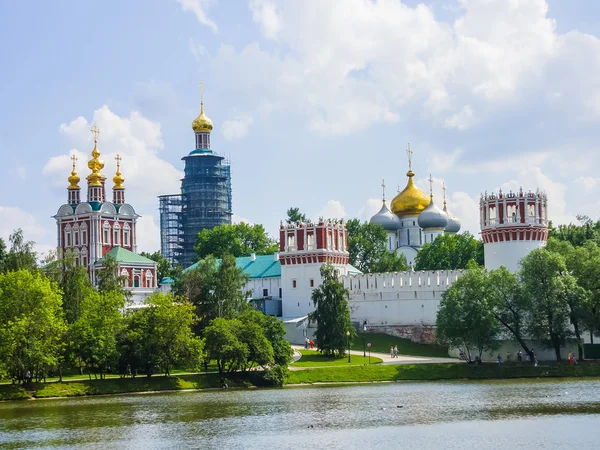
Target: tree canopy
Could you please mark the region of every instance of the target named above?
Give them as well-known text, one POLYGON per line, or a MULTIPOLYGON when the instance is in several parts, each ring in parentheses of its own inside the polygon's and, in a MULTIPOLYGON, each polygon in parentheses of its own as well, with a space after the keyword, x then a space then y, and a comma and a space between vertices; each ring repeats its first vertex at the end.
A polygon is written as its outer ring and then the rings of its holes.
POLYGON ((475 239, 468 231, 460 234, 449 234, 439 235, 432 243, 426 243, 423 247, 417 254, 415 261, 415 270, 446 270, 465 269, 469 261, 473 261, 480 266, 484 266, 484 254, 483 243, 479 240, 475 239))
POLYGON ((211 229, 203 229, 198 235, 195 250, 200 260, 210 255, 216 258, 221 258, 226 254, 230 254, 235 257, 248 256, 253 252, 258 255, 271 254, 278 250, 279 246, 277 242, 268 236, 263 226, 259 224, 251 225, 244 222, 237 224, 227 224, 218 226, 211 229))
POLYGON ((4 240, 0 244, 0 271, 5 272, 23 270, 33 271, 37 270, 37 255, 34 249, 34 242, 25 240, 22 229, 18 229, 9 236, 9 241, 10 247, 7 253, 6 250, 4 240))
POLYGON ((600 245, 600 220, 594 222, 592 219, 584 215, 578 215, 577 218, 581 224, 579 225, 574 224, 562 225, 555 227, 550 224, 549 229, 549 238, 558 240, 568 242, 575 247, 585 246, 586 242, 592 241, 599 245, 600 245))
POLYGON ((322 281, 321 285, 314 290, 311 297, 315 310, 309 315, 309 319, 317 323, 317 327, 315 335, 319 350, 328 355, 344 355, 356 333, 352 325, 348 303, 349 297, 349 292, 338 278, 337 270, 331 264, 323 264, 320 270, 322 281))
POLYGON ((368 222, 362 222, 358 219, 352 219, 346 223, 348 238, 349 263, 356 267, 364 273, 370 273, 393 272, 404 271, 408 269, 405 256, 399 255, 395 252, 391 253, 387 250, 387 234, 384 228, 380 225, 373 224, 368 222))
POLYGON ((300 212, 299 208, 295 207, 290 207, 287 211, 287 216, 286 223, 289 224, 296 224, 306 222, 308 221, 307 216, 303 213, 300 212))

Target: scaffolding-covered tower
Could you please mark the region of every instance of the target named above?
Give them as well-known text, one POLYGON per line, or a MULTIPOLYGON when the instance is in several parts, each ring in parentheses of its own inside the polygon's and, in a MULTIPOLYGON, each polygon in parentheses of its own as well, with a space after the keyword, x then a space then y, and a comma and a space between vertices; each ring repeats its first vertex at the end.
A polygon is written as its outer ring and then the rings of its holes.
POLYGON ((224 224, 230 224, 232 215, 232 196, 230 163, 210 148, 210 133, 213 127, 212 121, 205 115, 202 99, 200 115, 191 123, 195 134, 195 149, 182 159, 185 163, 185 170, 181 185, 181 194, 159 196, 161 236, 161 252, 173 266, 180 265, 185 268, 195 262, 197 258, 195 250, 197 236, 200 231, 224 224))

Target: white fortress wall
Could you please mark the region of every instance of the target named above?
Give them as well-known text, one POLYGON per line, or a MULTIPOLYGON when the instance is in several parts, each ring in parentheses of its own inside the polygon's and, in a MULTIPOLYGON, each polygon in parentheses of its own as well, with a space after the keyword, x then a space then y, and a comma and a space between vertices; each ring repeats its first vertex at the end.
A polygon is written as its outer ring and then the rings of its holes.
POLYGON ((392 325, 396 326, 417 325, 431 326, 435 324, 442 293, 462 274, 462 270, 449 271, 425 271, 415 272, 411 271, 391 273, 354 275, 341 276, 340 279, 350 292, 350 301, 351 317, 353 321, 361 323, 366 322, 368 326, 383 326, 392 325))

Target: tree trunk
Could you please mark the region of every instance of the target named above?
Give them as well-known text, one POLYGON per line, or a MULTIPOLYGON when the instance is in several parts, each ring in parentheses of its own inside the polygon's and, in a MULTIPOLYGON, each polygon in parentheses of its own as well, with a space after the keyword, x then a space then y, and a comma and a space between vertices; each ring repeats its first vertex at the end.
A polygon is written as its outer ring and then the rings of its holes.
POLYGON ((557 335, 551 334, 551 341, 553 345, 555 352, 557 361, 561 361, 560 346, 560 340, 557 335))
MULTIPOLYGON (((578 350, 578 358, 576 358, 580 361, 583 361, 583 348, 581 343, 582 341, 580 334, 578 321, 576 320, 572 320, 573 325, 574 327, 575 335, 577 340, 578 350)), ((573 355, 573 358, 575 358, 575 355, 573 355)))

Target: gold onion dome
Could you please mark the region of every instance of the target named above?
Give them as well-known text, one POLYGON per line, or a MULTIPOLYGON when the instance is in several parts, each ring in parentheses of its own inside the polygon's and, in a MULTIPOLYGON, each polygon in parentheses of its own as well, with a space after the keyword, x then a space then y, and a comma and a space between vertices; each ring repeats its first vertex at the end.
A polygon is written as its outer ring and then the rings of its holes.
POLYGON ((207 117, 204 111, 204 105, 202 100, 201 105, 201 110, 199 116, 193 120, 192 125, 193 131, 196 133, 210 133, 213 128, 213 123, 211 119, 207 117))
POLYGON ((71 158, 73 162, 72 170, 71 175, 68 179, 69 183, 68 189, 78 189, 80 188, 78 184, 80 182, 80 178, 77 174, 75 166, 77 159, 74 155, 71 158))
POLYGON ((125 180, 120 171, 120 164, 121 158, 118 154, 115 158, 117 162, 116 174, 113 178, 114 185, 113 189, 124 189, 124 184, 123 186, 124 180, 125 180))
POLYGON ((88 161, 88 167, 92 172, 87 178, 89 181, 91 186, 101 186, 101 180, 105 178, 99 171, 104 168, 104 161, 99 159, 100 153, 97 147, 97 143, 95 138, 94 143, 94 148, 92 152, 92 159, 88 161))
POLYGON ((397 195, 391 202, 391 211, 399 217, 419 214, 427 208, 430 202, 429 196, 418 188, 416 186, 413 179, 415 173, 410 170, 406 174, 408 178, 408 182, 404 190, 397 195))

